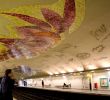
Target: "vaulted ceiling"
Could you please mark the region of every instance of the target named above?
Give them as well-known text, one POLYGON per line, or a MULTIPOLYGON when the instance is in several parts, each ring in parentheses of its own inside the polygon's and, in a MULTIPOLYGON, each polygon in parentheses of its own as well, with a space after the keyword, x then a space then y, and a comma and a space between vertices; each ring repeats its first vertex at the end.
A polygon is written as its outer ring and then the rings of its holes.
POLYGON ((32 70, 33 74, 40 74, 38 75, 47 74, 56 74, 69 72, 80 71, 84 70, 101 68, 106 67, 110 67, 110 56, 109 58, 110 51, 110 29, 109 31, 110 24, 109 22, 110 14, 109 10, 110 0, 54 0, 0 0, 0 43, 1 41, 0 48, 0 71, 2 76, 4 71, 7 68, 14 68, 15 72, 20 71, 16 69, 22 68, 20 69, 27 68, 30 72, 29 68, 32 70), (27 65, 29 67, 23 67, 27 65))

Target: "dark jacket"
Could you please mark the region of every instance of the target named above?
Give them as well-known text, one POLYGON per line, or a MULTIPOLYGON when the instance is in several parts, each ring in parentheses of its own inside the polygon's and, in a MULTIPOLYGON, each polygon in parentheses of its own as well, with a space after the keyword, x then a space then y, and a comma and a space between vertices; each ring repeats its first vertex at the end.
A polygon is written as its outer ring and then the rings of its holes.
POLYGON ((0 84, 0 100, 2 100, 2 95, 1 86, 1 82, 0 84))
POLYGON ((1 84, 1 88, 4 99, 2 100, 13 100, 12 97, 13 99, 12 93, 14 85, 14 80, 13 80, 9 77, 8 76, 4 76, 2 79, 1 84))

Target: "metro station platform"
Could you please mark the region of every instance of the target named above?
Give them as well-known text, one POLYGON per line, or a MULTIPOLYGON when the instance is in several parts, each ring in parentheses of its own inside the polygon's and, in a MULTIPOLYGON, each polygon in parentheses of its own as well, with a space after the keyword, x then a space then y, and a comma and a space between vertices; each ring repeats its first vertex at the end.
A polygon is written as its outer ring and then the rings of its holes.
POLYGON ((64 92, 78 93, 91 94, 102 95, 106 95, 110 96, 110 90, 90 90, 84 89, 80 89, 68 88, 70 89, 66 88, 46 88, 45 88, 40 87, 35 89, 39 89, 48 90, 52 90, 64 92))
POLYGON ((110 99, 110 91, 97 91, 83 90, 69 89, 65 89, 49 88, 33 88, 27 87, 29 88, 25 87, 16 87, 15 90, 14 95, 17 100, 74 100, 72 99, 77 98, 79 100, 81 98, 87 98, 96 99, 94 98, 100 99, 98 98, 110 99))

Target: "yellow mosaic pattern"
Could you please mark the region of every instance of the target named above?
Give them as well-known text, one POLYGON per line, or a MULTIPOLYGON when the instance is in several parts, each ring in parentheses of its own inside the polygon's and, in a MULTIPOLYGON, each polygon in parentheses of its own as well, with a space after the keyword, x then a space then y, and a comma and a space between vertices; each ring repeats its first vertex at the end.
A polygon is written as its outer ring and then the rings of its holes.
MULTIPOLYGON (((53 10, 58 13, 62 16, 63 16, 64 8, 65 0, 57 0, 59 1, 50 5, 37 5, 39 4, 32 6, 33 5, 27 6, 23 6, 7 10, 4 10, 0 9, 0 12, 2 13, 3 12, 14 13, 18 13, 32 16, 42 20, 45 21, 45 20, 41 12, 41 8, 48 8, 52 10, 53 10)), ((2 25, 0 27, 0 38, 20 38, 18 34, 14 28, 16 26, 27 26, 31 25, 31 24, 25 21, 19 19, 15 17, 4 15, 0 14, 2 15, 0 15, 0 19, 2 20, 0 20, 2 25)), ((74 22, 69 29, 69 33, 65 32, 64 34, 61 35, 65 37, 67 34, 72 33, 80 26, 84 18, 85 14, 85 0, 75 0, 76 10, 76 17, 74 22)), ((6 50, 6 49, 1 43, 0 46, 0 51, 6 50)))
MULTIPOLYGON (((41 12, 41 8, 48 8, 57 12, 62 16, 63 16, 64 6, 65 0, 59 0, 58 2, 51 5, 41 5, 29 6, 25 6, 12 9, 6 11, 2 11, 2 9, 0 12, 4 12, 17 13, 28 15, 30 15, 37 18, 41 19, 45 21, 41 12)), ((11 38, 17 38, 18 36, 15 30, 14 31, 14 26, 21 26, 30 25, 30 23, 23 21, 15 17, 13 17, 5 15, 1 15, 1 16, 5 16, 5 20, 9 21, 10 22, 7 26, 6 24, 6 28, 8 31, 8 33, 0 33, 0 37, 11 38), (4 35, 5 34, 7 35, 4 35)), ((70 28, 69 33, 71 33, 75 31, 80 25, 84 18, 85 14, 85 0, 77 0, 75 1, 76 7, 76 15, 75 22, 73 24, 70 28)))

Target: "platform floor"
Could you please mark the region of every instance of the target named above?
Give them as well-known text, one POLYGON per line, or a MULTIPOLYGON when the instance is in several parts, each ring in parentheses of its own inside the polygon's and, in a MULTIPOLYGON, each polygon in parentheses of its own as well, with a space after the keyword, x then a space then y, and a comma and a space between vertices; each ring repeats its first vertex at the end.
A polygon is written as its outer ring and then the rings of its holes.
MULTIPOLYGON (((110 90, 95 90, 89 91, 91 90, 78 89, 69 88, 71 89, 64 88, 66 89, 60 88, 51 88, 53 87, 49 88, 51 87, 48 88, 44 87, 46 88, 38 87, 36 89, 50 90, 51 90, 55 91, 53 90, 58 91, 59 91, 63 92, 61 91, 66 92, 78 93, 83 94, 90 94, 101 95, 105 95, 110 96, 110 90)), ((34 87, 25 87, 28 88, 36 88, 34 87)), ((13 100, 18 100, 14 98, 13 100)))
POLYGON ((71 92, 80 93, 84 93, 89 94, 87 93, 93 94, 97 94, 110 95, 110 90, 95 90, 89 91, 91 90, 78 89, 71 89, 73 88, 68 89, 64 89, 60 88, 62 89, 58 88, 46 88, 38 87, 38 89, 54 90, 58 91, 71 92))

